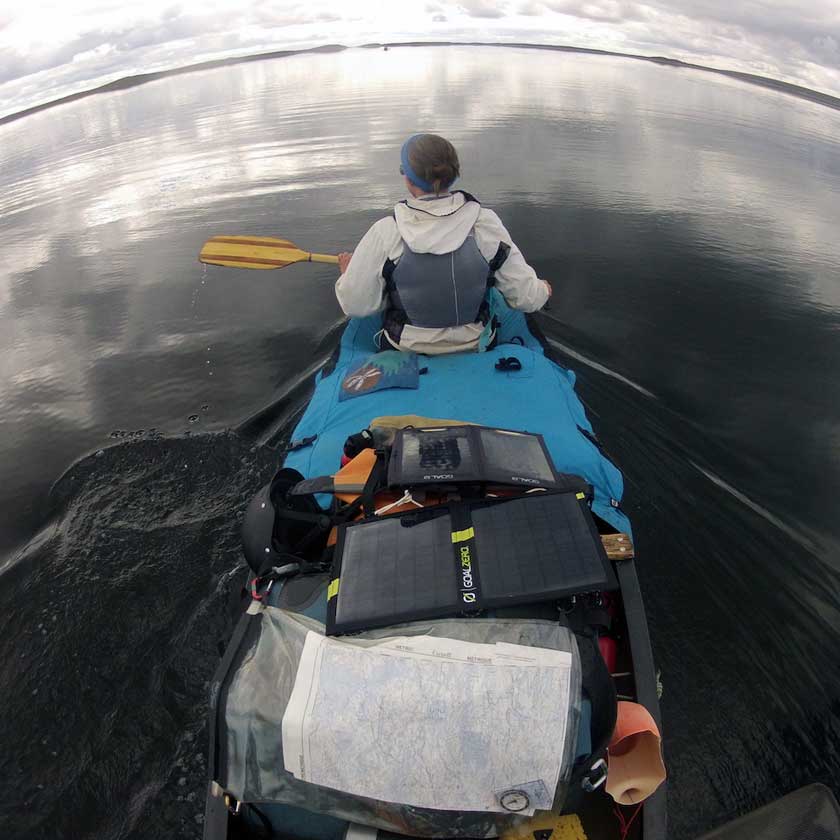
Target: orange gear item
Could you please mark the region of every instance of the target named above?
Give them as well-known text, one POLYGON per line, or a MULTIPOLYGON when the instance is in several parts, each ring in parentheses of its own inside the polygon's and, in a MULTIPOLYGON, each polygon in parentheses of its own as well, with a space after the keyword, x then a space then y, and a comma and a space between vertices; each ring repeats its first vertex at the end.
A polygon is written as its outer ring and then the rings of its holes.
POLYGON ((662 757, 660 733, 655 721, 647 709, 642 704, 619 700, 616 726, 608 748, 608 773, 605 789, 619 805, 631 805, 639 803, 651 795, 667 777, 662 757))
MULTIPOLYGON (((361 493, 376 462, 376 452, 372 449, 364 449, 340 469, 334 476, 334 485, 336 498, 348 504, 352 503, 361 493)), ((400 501, 401 494, 388 491, 381 491, 376 494, 375 500, 378 507, 393 505, 387 512, 392 513, 397 513, 417 508, 418 504, 407 501, 401 504, 393 504, 400 501)), ((440 502, 439 496, 427 494, 427 502, 422 506, 429 506, 440 502)), ((328 538, 327 546, 332 546, 336 544, 337 536, 337 530, 333 528, 328 538)))
POLYGON ((354 501, 361 493, 376 462, 376 453, 374 449, 368 448, 363 450, 339 470, 334 476, 335 495, 339 499, 347 503, 354 501))

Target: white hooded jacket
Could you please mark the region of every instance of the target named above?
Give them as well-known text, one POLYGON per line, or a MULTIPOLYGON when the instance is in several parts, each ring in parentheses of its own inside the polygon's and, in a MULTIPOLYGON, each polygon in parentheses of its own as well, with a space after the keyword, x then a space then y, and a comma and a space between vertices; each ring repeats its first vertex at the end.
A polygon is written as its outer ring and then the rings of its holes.
MULTIPOLYGON (((385 285, 382 269, 387 259, 396 261, 403 252, 404 242, 413 252, 439 254, 449 253, 459 248, 473 229, 478 249, 488 262, 494 257, 502 241, 511 247, 508 257, 495 275, 496 287, 512 308, 530 312, 540 309, 548 299, 548 287, 527 263, 497 215, 474 201, 467 201, 461 192, 437 196, 428 195, 410 199, 395 206, 394 215, 378 220, 362 238, 353 254, 349 267, 336 283, 336 296, 344 312, 350 317, 364 317, 384 309, 385 285)), ((399 345, 417 352, 435 354, 477 349, 483 325, 477 323, 441 329, 422 328, 405 325, 399 345)))

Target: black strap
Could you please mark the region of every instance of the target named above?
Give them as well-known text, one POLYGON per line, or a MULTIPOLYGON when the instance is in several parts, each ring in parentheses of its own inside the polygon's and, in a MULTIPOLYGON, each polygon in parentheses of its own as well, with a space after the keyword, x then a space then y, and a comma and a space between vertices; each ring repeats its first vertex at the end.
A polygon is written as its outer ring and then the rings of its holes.
POLYGON ((592 710, 591 727, 592 749, 588 760, 579 764, 573 772, 571 784, 577 784, 589 769, 594 761, 604 756, 615 726, 617 714, 617 702, 615 684, 606 666, 593 636, 578 634, 576 638, 582 669, 582 684, 589 696, 592 710))
POLYGON ((298 440, 292 441, 282 450, 284 454, 290 453, 306 447, 314 443, 318 436, 315 434, 298 440))
POLYGON ((504 263, 508 257, 510 252, 510 245, 504 242, 500 242, 497 250, 494 256, 489 262, 489 272, 487 282, 487 289, 492 288, 495 284, 495 274, 504 263))
POLYGON ((324 531, 330 527, 330 518, 328 514, 307 512, 296 510, 286 507, 278 507, 274 513, 277 517, 297 522, 307 523, 315 526, 324 531))
MULTIPOLYGON (((386 458, 383 450, 376 450, 376 460, 369 474, 361 494, 355 501, 358 502, 365 515, 369 517, 375 515, 375 494, 383 486, 386 473, 386 458)), ((345 517, 344 521, 348 521, 345 517)))
POLYGON ((332 477, 323 477, 301 481, 287 491, 288 495, 301 499, 311 500, 312 506, 317 510, 307 511, 291 508, 275 503, 275 517, 311 525, 314 527, 292 546, 292 551, 297 555, 321 534, 356 517, 360 511, 364 511, 366 516, 373 516, 375 507, 375 494, 382 489, 386 471, 386 460, 383 452, 377 452, 377 458, 367 478, 361 493, 351 502, 334 513, 329 514, 318 509, 313 497, 317 493, 329 493, 336 492, 334 486, 328 488, 319 484, 320 480, 332 477))
POLYGON ((295 485, 288 491, 288 495, 297 496, 306 496, 318 493, 335 493, 335 480, 333 475, 327 476, 319 476, 303 480, 295 485))
POLYGON ((459 193, 463 195, 465 200, 465 203, 469 202, 473 202, 479 204, 481 203, 477 198, 470 193, 464 190, 456 190, 450 192, 454 193, 459 193))
POLYGON ((384 452, 378 451, 376 460, 361 492, 354 500, 334 513, 330 519, 331 526, 338 526, 354 519, 363 510, 366 516, 373 516, 375 512, 375 494, 384 487, 384 481, 386 473, 386 460, 384 452))
POLYGON ((383 265, 382 272, 381 272, 385 282, 385 287, 386 291, 389 295, 396 291, 396 287, 393 278, 393 274, 396 267, 396 262, 388 258, 383 265))

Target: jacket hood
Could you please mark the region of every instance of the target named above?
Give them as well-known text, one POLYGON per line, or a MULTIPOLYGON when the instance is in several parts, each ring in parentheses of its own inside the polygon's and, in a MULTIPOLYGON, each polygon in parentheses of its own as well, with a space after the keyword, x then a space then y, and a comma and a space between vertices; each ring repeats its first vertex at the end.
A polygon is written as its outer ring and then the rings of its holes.
POLYGON ((420 253, 442 254, 453 251, 462 245, 476 223, 482 206, 476 201, 467 201, 462 193, 458 192, 443 197, 411 198, 394 206, 394 214, 398 231, 405 244, 413 251, 420 253))

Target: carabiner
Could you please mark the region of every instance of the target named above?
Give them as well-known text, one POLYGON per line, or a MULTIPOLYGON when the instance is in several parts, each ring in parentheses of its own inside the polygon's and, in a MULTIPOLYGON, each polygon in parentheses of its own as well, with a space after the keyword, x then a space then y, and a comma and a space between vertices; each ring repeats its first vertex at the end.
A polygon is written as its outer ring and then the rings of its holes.
POLYGON ((581 781, 581 785, 584 790, 591 793, 603 785, 607 781, 608 767, 607 762, 602 758, 593 764, 587 774, 581 781), (597 772, 601 773, 594 781, 592 777, 597 772))

